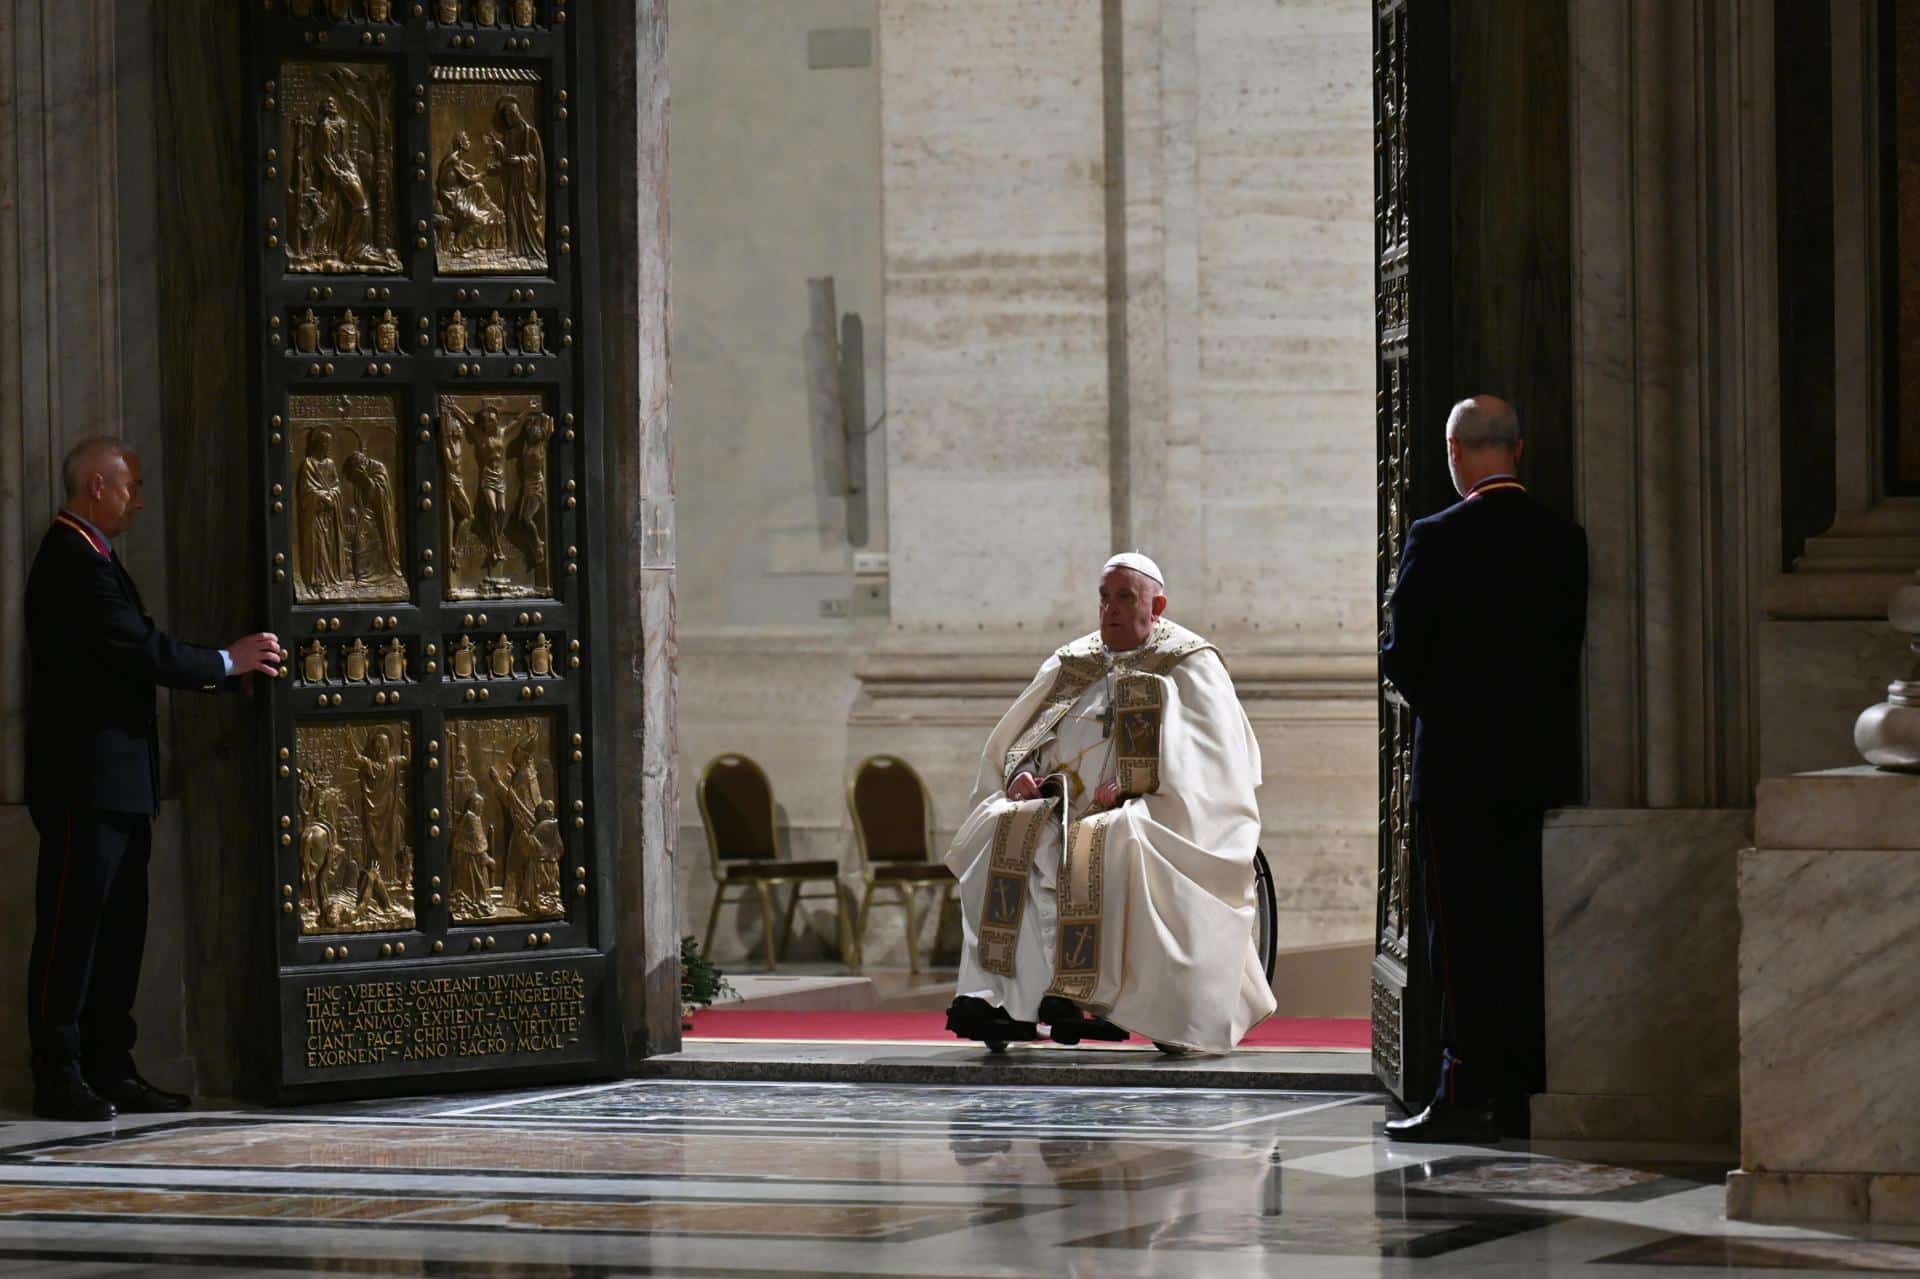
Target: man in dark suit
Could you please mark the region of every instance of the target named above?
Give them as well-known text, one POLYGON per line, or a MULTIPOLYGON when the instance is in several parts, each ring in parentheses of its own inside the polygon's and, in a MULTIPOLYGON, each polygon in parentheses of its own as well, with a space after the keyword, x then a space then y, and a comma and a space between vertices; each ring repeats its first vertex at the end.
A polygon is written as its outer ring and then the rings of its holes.
POLYGON ((1544 1000, 1541 887, 1541 824, 1545 810, 1573 796, 1575 764, 1570 721, 1585 627, 1587 559, 1585 532, 1528 495, 1516 474, 1524 446, 1517 416, 1509 404, 1484 394, 1456 405, 1446 423, 1449 470, 1461 501, 1409 528, 1389 605, 1391 633, 1381 649, 1381 670, 1414 710, 1412 890, 1427 909, 1429 967, 1441 990, 1443 1047, 1439 1088, 1422 1114, 1387 1124, 1389 1137, 1402 1140, 1465 1141, 1497 1139, 1502 1129, 1523 1136, 1528 1095, 1544 1087, 1544 1000))
POLYGON ((186 1110, 191 1099, 155 1088, 140 1077, 131 1055, 136 1029, 132 1014, 147 924, 150 821, 160 796, 156 686, 212 692, 255 672, 276 675, 283 654, 273 634, 251 634, 218 651, 178 641, 157 628, 109 540, 125 532, 142 505, 140 461, 122 440, 96 436, 75 446, 64 462, 67 501, 44 536, 28 577, 26 605, 30 666, 26 796, 41 842, 36 879, 36 927, 28 973, 28 1025, 35 1080, 35 1115, 62 1120, 102 1120, 117 1113, 186 1110))

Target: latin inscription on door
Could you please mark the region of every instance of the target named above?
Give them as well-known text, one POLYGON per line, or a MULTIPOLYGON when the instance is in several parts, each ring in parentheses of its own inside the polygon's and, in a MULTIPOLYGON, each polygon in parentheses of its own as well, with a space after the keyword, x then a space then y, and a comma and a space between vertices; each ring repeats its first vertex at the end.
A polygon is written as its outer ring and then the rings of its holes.
POLYGON ((485 972, 372 978, 309 984, 303 993, 301 1061, 308 1072, 338 1071, 344 1068, 441 1063, 478 1066, 490 1059, 516 1060, 573 1056, 594 1041, 588 1022, 595 990, 588 969, 580 964, 552 963, 485 972))

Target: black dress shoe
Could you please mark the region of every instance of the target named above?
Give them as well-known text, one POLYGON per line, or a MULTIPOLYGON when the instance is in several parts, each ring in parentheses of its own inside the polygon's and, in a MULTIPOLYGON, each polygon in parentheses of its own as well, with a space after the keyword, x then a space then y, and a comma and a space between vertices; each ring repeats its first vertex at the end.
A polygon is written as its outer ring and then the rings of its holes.
POLYGON ((122 1113, 139 1114, 182 1112, 192 1108, 192 1099, 187 1095, 166 1091, 153 1086, 135 1071, 120 1079, 100 1082, 94 1090, 122 1113))
POLYGON ((77 1073, 36 1079, 33 1113, 37 1118, 68 1122, 98 1122, 114 1119, 117 1112, 113 1103, 99 1095, 77 1073))
POLYGON ((1394 1141, 1464 1144, 1491 1144, 1500 1141, 1500 1131, 1490 1111, 1436 1100, 1418 1115, 1385 1123, 1387 1137, 1394 1141))
POLYGON ((960 1037, 1003 1047, 1006 1043, 1035 1041, 1041 1038, 1036 1023, 1015 1020, 1005 1009, 974 996, 959 996, 954 999, 947 1010, 947 1029, 960 1037))
POLYGON ((1104 1018, 1090 1016, 1067 999, 1056 996, 1044 996, 1038 1010, 1039 1019, 1048 1025, 1050 1038, 1061 1045, 1073 1045, 1085 1040, 1124 1042, 1129 1036, 1129 1032, 1104 1018))

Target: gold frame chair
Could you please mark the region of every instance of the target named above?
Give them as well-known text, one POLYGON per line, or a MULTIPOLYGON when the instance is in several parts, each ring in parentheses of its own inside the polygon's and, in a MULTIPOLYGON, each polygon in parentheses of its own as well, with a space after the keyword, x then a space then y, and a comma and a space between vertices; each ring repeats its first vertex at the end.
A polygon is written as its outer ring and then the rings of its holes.
POLYGON ((911 973, 920 973, 916 895, 922 887, 940 888, 936 917, 935 945, 948 908, 957 904, 957 881, 943 863, 933 859, 933 821, 930 793, 922 777, 905 760, 890 754, 874 754, 859 762, 846 784, 847 804, 856 839, 864 891, 856 919, 862 967, 868 921, 877 888, 894 888, 907 915, 906 940, 911 973), (901 769, 917 790, 921 807, 920 830, 921 850, 917 856, 889 850, 875 853, 858 800, 860 782, 870 769, 901 769))
MULTIPOLYGON (((706 837, 715 893, 707 924, 703 953, 711 957, 714 934, 723 905, 744 905, 749 890, 756 891, 760 902, 768 972, 777 970, 778 955, 789 947, 794 917, 807 883, 828 882, 835 905, 837 931, 844 963, 854 964, 857 951, 850 938, 837 860, 779 861, 776 808, 773 789, 764 769, 748 755, 726 751, 710 760, 702 772, 695 791, 706 837), (723 852, 709 793, 716 772, 720 769, 750 771, 764 792, 767 807, 764 846, 731 853, 723 852), (783 886, 792 888, 776 944, 773 890, 783 886), (729 901, 727 892, 738 887, 740 895, 729 901)), ((732 820, 753 823, 754 815, 741 813, 732 820)))

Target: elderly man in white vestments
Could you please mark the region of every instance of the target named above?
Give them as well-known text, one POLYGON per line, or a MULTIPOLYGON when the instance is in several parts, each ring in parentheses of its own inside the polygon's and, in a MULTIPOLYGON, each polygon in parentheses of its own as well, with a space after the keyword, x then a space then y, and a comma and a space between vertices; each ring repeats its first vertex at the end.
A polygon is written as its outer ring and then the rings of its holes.
POLYGON ((1040 1038, 1042 1024, 1057 1043, 1143 1035, 1169 1051, 1228 1052, 1276 1007, 1253 942, 1253 861, 1260 825, 1255 793, 1260 774, 1259 747, 1214 645, 1163 617, 1167 602, 1162 570, 1143 554, 1125 553, 1107 562, 1100 580, 1100 629, 1054 652, 991 734, 981 763, 973 807, 944 860, 960 882, 964 930, 957 997, 949 1008, 949 1030, 994 1045, 1040 1038))

